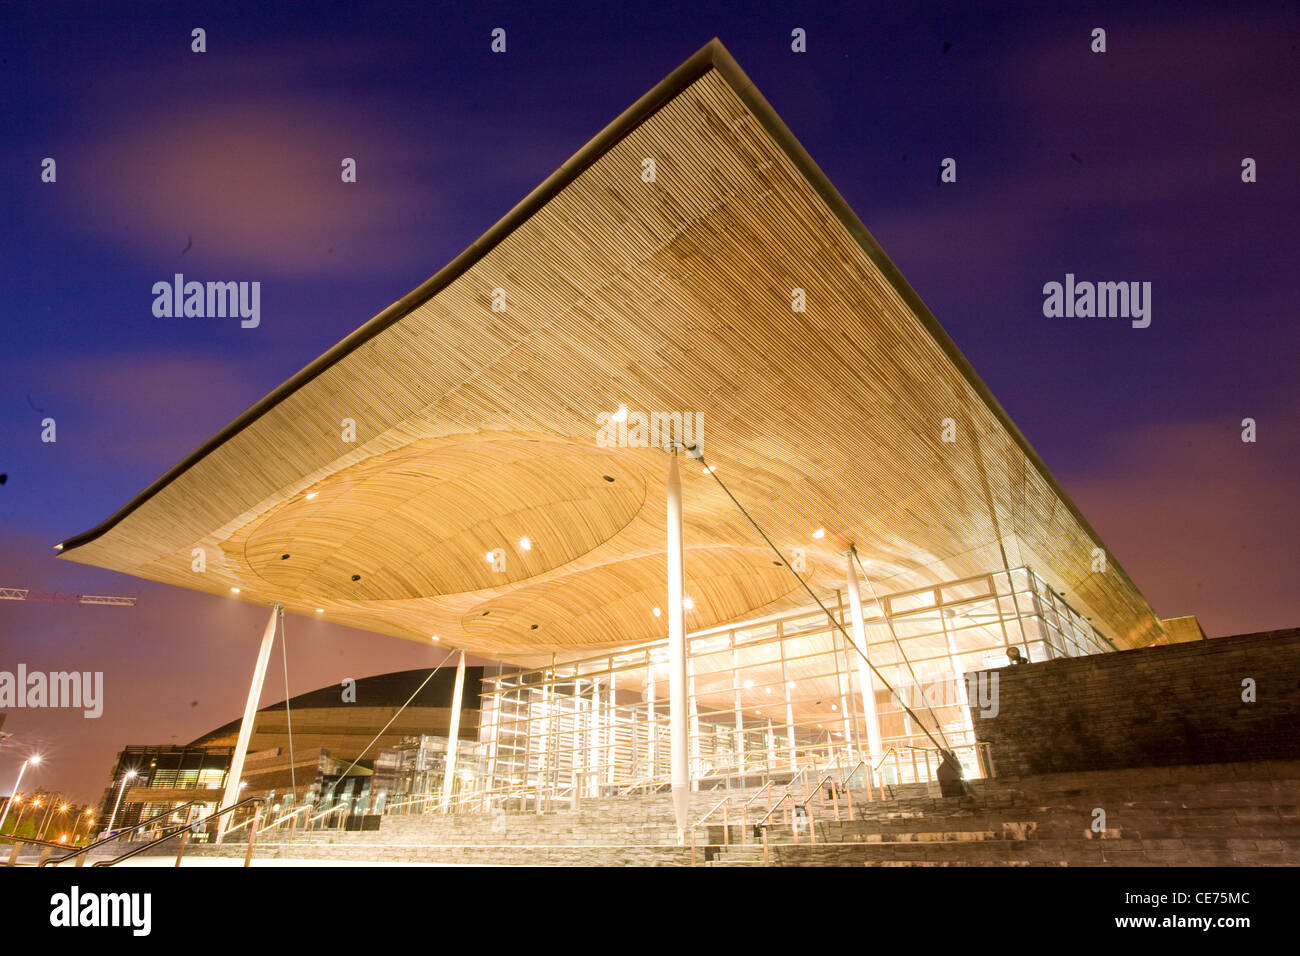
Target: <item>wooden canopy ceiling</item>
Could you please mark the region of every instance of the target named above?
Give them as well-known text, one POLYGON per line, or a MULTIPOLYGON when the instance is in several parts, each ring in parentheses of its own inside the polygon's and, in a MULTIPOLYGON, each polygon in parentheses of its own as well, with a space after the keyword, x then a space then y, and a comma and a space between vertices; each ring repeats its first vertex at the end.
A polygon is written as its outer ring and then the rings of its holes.
MULTIPOLYGON (((424 643, 431 639, 524 666, 666 635, 664 560, 666 452, 656 448, 599 447, 597 415, 617 409, 703 413, 705 458, 781 549, 805 548, 811 584, 822 592, 842 585, 844 549, 855 543, 880 593, 1030 563, 1119 646, 1144 645, 1162 634, 1154 613, 1112 557, 1104 574, 1092 571, 1097 537, 898 271, 716 39, 650 91, 452 263, 285 383, 98 527, 63 543, 63 557, 193 589, 269 604, 424 643), (806 312, 791 310, 793 289, 806 290, 806 312), (494 572, 485 555, 500 547, 506 568, 494 572), (206 572, 191 570, 196 547, 206 551, 206 572), (942 442, 942 422, 956 424, 956 442, 942 442), (356 442, 342 440, 344 419, 355 421, 356 442), (656 161, 654 182, 641 178, 645 158, 656 161), (492 310, 497 288, 505 292, 505 311, 492 310)), ((697 461, 686 458, 684 473, 690 630, 803 603, 804 593, 697 461)))

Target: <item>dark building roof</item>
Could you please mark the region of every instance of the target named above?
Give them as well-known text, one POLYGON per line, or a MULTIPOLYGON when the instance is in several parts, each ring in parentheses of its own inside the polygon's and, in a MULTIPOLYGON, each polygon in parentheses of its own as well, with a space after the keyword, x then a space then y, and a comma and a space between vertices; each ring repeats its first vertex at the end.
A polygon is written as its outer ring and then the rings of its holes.
MULTIPOLYGON (((418 689, 429 675, 428 669, 408 670, 355 679, 355 701, 344 702, 342 684, 333 684, 289 698, 290 716, 295 722, 295 737, 303 729, 309 712, 338 711, 342 715, 362 714, 373 708, 395 712, 415 694, 402 718, 414 718, 433 710, 446 712, 452 704, 456 671, 454 667, 443 667, 437 671, 423 688, 418 689)), ((477 712, 484 667, 466 667, 465 686, 463 701, 462 736, 470 729, 477 727, 477 712)), ((236 719, 197 738, 189 746, 205 746, 238 733, 240 719, 236 719)), ((260 728, 263 716, 279 714, 285 710, 285 700, 258 709, 258 723, 260 728)), ((434 733, 440 727, 445 733, 445 722, 429 720, 427 732, 434 733)), ((409 719, 404 719, 393 728, 411 732, 409 719)), ((383 720, 366 729, 373 735, 383 727, 383 720)))

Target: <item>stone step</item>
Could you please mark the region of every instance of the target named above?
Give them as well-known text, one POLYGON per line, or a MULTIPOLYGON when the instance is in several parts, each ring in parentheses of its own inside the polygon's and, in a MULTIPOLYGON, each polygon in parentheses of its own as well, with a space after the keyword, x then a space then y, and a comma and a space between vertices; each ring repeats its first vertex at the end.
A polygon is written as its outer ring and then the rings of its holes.
MULTIPOLYGON (((774 865, 1104 865, 1118 862, 1136 865, 1222 865, 1300 863, 1300 765, 1256 767, 1255 778, 1238 765, 1156 770, 1148 781, 1140 772, 1084 773, 974 782, 966 796, 943 799, 930 784, 897 788, 893 799, 868 801, 866 791, 853 791, 854 821, 847 820, 847 802, 841 803, 839 821, 832 802, 811 804, 817 843, 804 830, 797 846, 781 812, 767 829, 769 856, 774 865), (1093 810, 1106 810, 1106 831, 1092 832, 1093 810)), ((379 831, 277 830, 258 839, 257 858, 297 858, 495 865, 688 865, 691 848, 678 846, 672 804, 667 794, 590 798, 578 809, 539 814, 520 812, 384 816, 379 831)), ((711 865, 759 865, 762 857, 761 838, 751 827, 766 810, 766 793, 753 789, 732 791, 725 832, 720 811, 694 831, 697 863, 711 865), (749 843, 735 808, 758 793, 747 819, 749 843)), ((697 819, 718 805, 716 792, 691 795, 691 816, 697 819)), ((222 847, 197 846, 188 853, 243 856, 243 844, 222 847)))

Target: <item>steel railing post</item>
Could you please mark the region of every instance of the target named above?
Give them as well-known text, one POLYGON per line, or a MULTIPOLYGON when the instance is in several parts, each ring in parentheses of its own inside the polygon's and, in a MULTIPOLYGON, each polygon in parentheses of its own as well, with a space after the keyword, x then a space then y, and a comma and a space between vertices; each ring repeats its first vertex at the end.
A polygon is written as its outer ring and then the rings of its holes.
MULTIPOLYGON (((175 863, 176 867, 180 867, 190 830, 186 829, 181 835, 178 841, 178 848, 175 863)), ((194 808, 192 805, 186 815, 185 825, 188 829, 192 821, 193 817, 194 808)))
POLYGON ((255 811, 249 834, 244 863, 244 867, 250 867, 259 825, 261 818, 261 809, 259 806, 255 811))

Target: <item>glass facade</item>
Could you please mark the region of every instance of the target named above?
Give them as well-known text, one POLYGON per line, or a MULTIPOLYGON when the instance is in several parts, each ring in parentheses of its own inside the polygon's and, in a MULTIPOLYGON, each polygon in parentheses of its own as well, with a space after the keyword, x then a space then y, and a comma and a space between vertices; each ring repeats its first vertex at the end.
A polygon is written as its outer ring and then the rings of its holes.
MULTIPOLYGON (((900 695, 933 736, 956 752, 969 778, 984 775, 966 705, 964 673, 1008 665, 1007 649, 1013 645, 1032 661, 1108 652, 1116 648, 1029 568, 995 572, 864 601, 868 658, 898 694, 890 694, 878 677, 870 678, 881 743, 874 762, 888 784, 933 780, 939 763, 932 740, 898 701, 900 695)), ((819 607, 688 635, 689 749, 693 785, 708 788, 788 775, 810 765, 851 770, 872 763, 859 655, 819 607)), ((667 644, 661 641, 543 668, 485 677, 476 768, 460 782, 461 804, 476 809, 499 803, 540 803, 665 786, 669 775, 667 644)), ((850 613, 842 597, 826 604, 851 635, 850 613)))
MULTIPOLYGON (((438 806, 442 798, 447 759, 447 737, 421 735, 403 738, 397 747, 383 749, 374 762, 374 772, 370 782, 372 812, 405 813, 422 812, 438 806)), ((479 749, 472 740, 460 740, 455 771, 457 780, 452 789, 451 800, 458 800, 463 792, 474 793, 473 783, 484 775, 479 749)))
MULTIPOLYGON (((113 820, 115 830, 130 827, 184 802, 176 791, 211 791, 215 797, 210 803, 201 805, 203 812, 215 811, 218 801, 214 795, 224 787, 234 748, 129 746, 120 751, 112 775, 112 782, 105 792, 98 817, 104 827, 113 820), (157 791, 157 800, 141 799, 149 791, 157 791), (124 777, 129 771, 136 774, 128 782, 124 777)), ((184 822, 179 817, 171 822, 184 822)))

